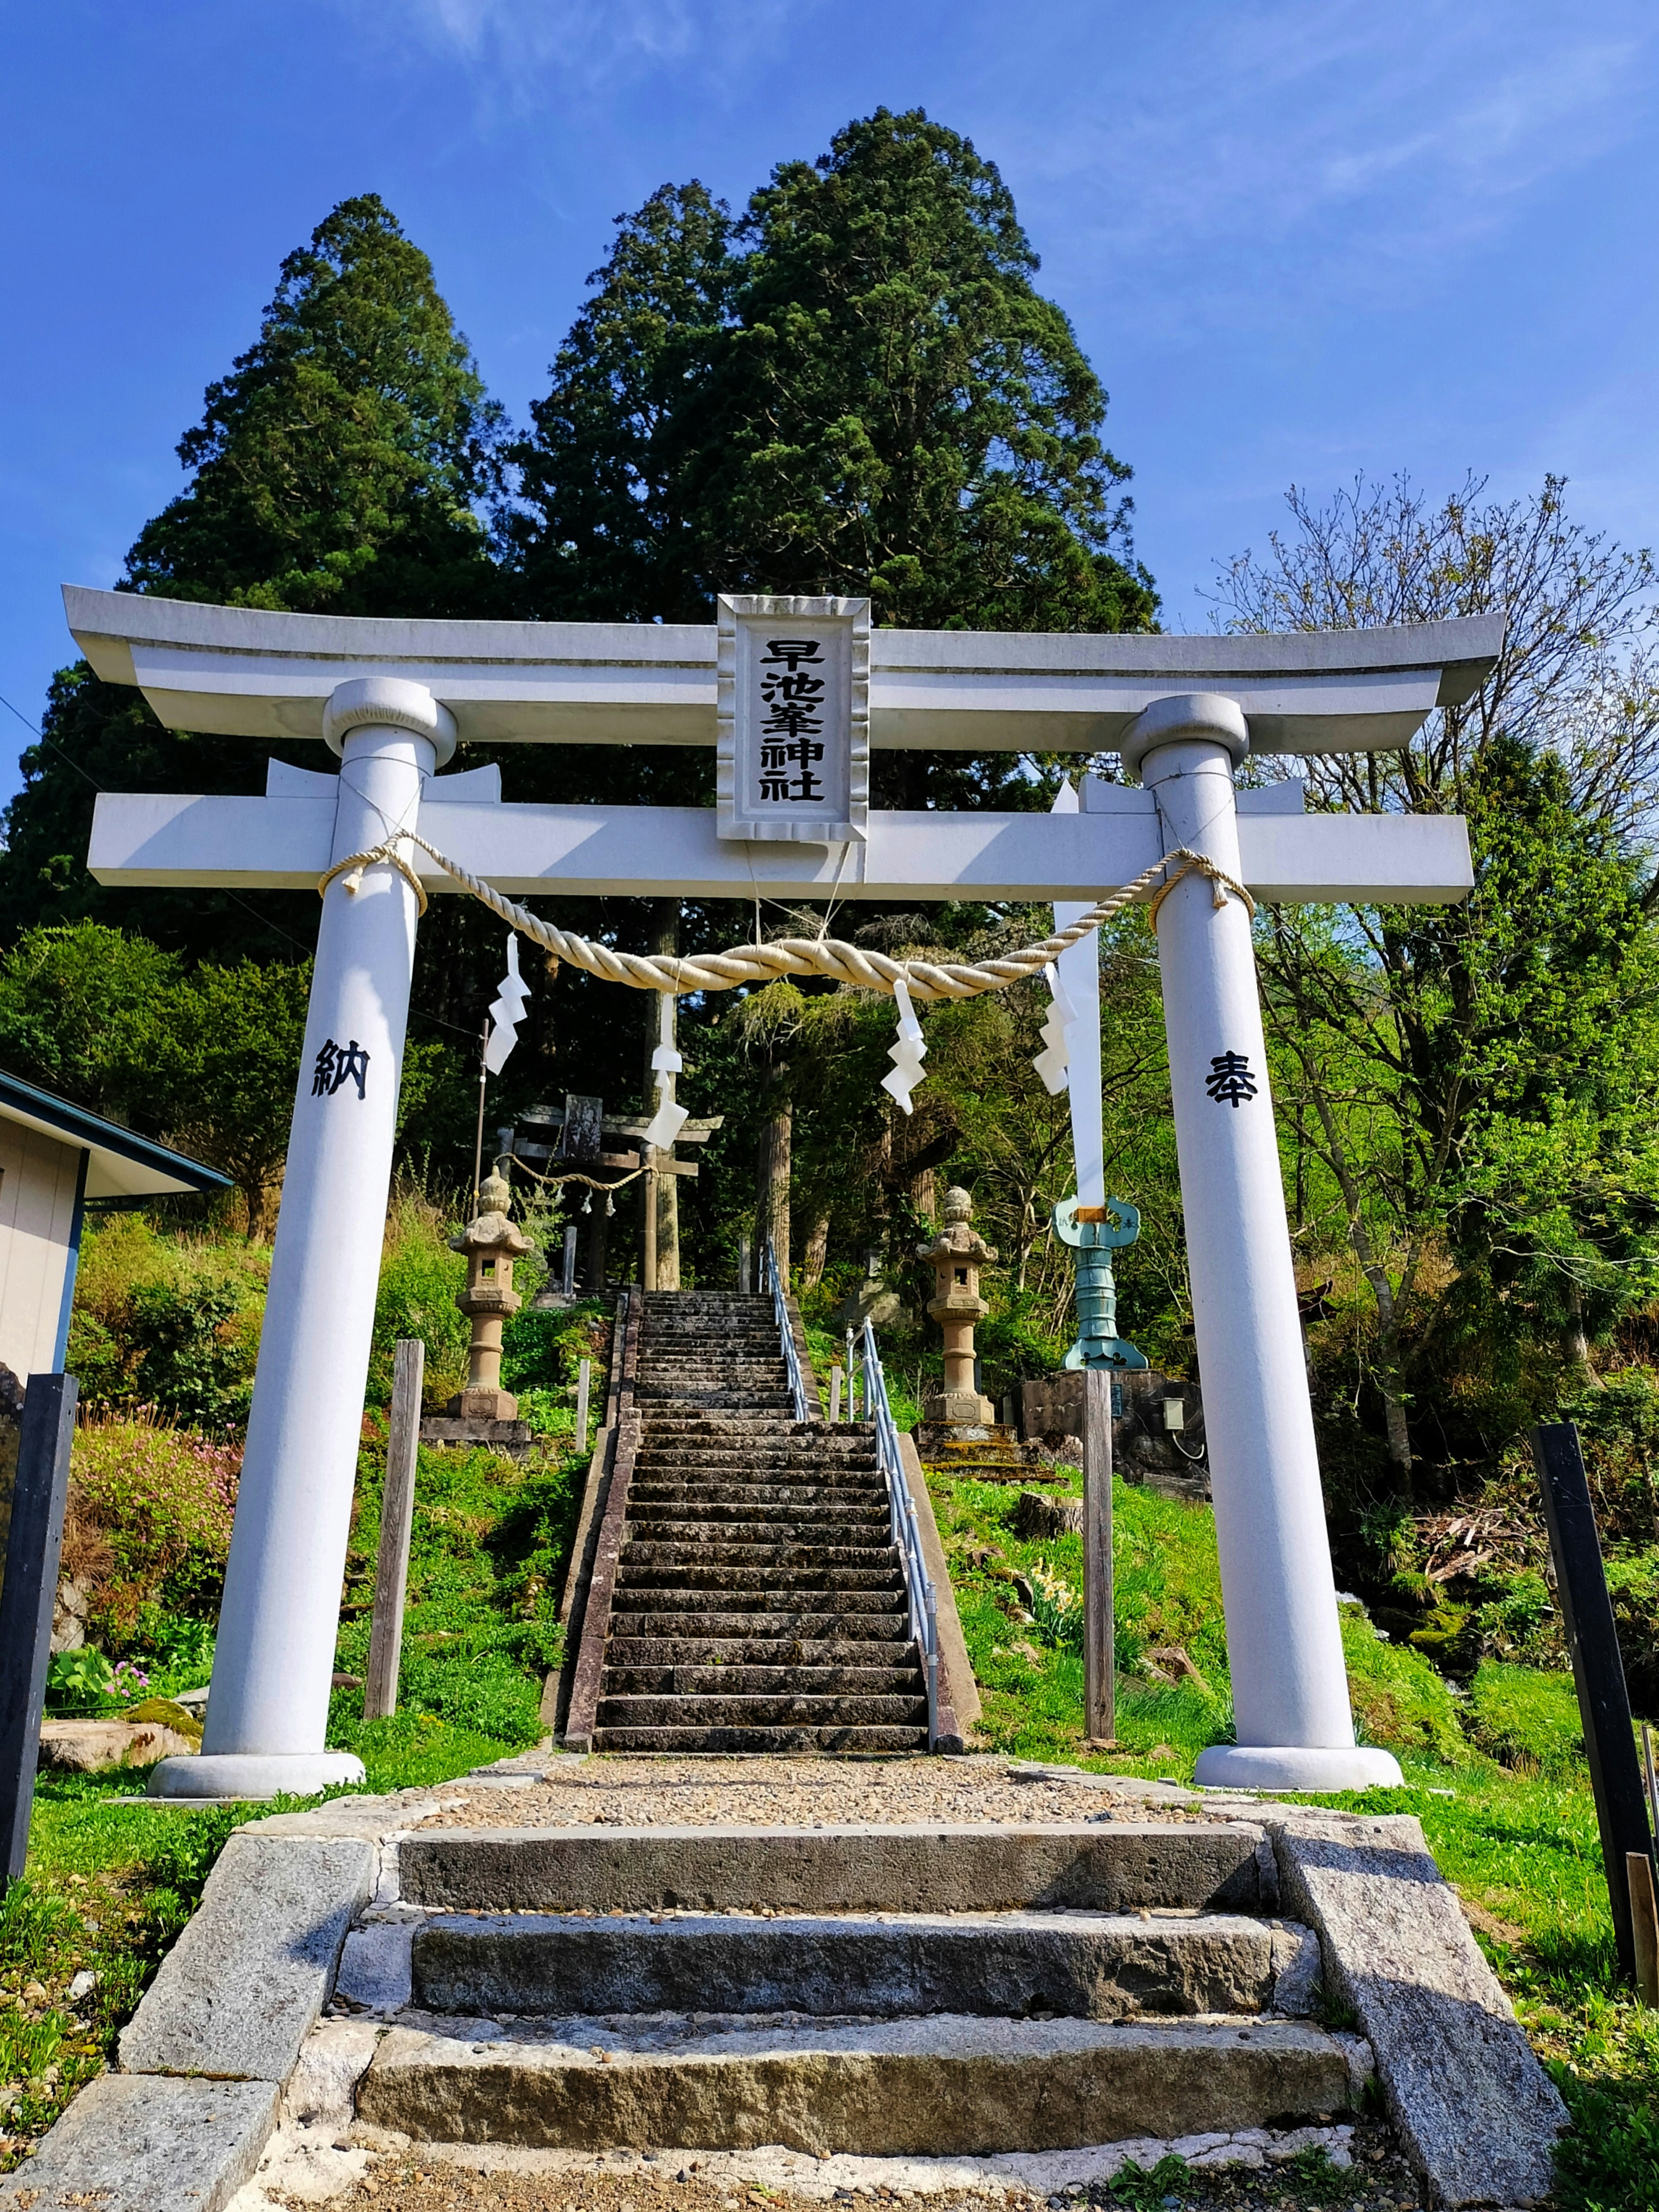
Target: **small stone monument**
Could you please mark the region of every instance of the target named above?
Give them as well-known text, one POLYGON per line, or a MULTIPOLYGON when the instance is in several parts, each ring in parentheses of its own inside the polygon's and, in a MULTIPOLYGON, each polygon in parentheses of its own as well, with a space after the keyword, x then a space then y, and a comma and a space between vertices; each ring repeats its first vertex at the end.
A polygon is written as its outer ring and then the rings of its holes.
POLYGON ((483 1445, 522 1455, 532 1441, 529 1424, 519 1421, 517 1398, 500 1387, 503 1323, 521 1307, 522 1297, 512 1288, 514 1263, 536 1253, 536 1246, 510 1218, 511 1191, 505 1172, 507 1155, 502 1155, 479 1190, 479 1212, 448 1244, 468 1260, 467 1283, 454 1302, 471 1323, 468 1384, 449 1401, 444 1415, 422 1423, 423 1442, 483 1445))
POLYGON ((972 1201, 969 1191, 957 1186, 946 1192, 943 1206, 944 1227, 932 1241, 916 1247, 917 1257, 934 1268, 936 1293, 926 1311, 940 1323, 944 1338, 945 1389, 925 1401, 925 1419, 928 1425, 988 1428, 995 1423, 995 1408, 975 1387, 974 1325, 988 1314, 989 1307, 978 1293, 981 1265, 996 1261, 998 1255, 971 1227, 972 1201))
POLYGON ((872 1245, 863 1253, 865 1273, 835 1311, 833 1319, 840 1329, 860 1334, 867 1319, 878 1328, 891 1327, 909 1318, 899 1296, 883 1281, 881 1249, 872 1245))

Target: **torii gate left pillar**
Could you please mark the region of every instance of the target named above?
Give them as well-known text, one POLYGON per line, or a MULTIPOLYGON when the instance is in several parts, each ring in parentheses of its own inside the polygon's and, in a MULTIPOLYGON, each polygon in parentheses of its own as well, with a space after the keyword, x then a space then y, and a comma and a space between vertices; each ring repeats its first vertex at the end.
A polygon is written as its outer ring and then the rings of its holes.
MULTIPOLYGON (((375 1310, 413 963, 417 902, 414 882, 397 869, 377 866, 360 878, 337 875, 325 891, 202 1753, 162 1762, 156 1773, 161 1795, 235 1797, 306 1793, 364 1778, 356 1756, 324 1749, 366 1372, 375 1310)), ((424 686, 395 678, 347 680, 332 693, 325 714, 324 738, 340 757, 330 865, 415 825, 426 781, 454 752, 455 721, 424 686)))

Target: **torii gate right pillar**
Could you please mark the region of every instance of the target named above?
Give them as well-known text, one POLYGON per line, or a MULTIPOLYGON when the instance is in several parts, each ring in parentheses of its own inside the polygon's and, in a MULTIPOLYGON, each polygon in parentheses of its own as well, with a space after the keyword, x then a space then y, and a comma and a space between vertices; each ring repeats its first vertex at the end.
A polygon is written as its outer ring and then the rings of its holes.
MULTIPOLYGON (((1206 1750, 1196 1767, 1200 1784, 1320 1792, 1401 1784, 1400 1768, 1389 1753, 1355 1746, 1304 1361, 1249 915, 1243 904, 1194 872, 1177 883, 1159 905, 1157 927, 1197 1349, 1210 1413, 1207 1431, 1237 1742, 1206 1750)), ((1231 699, 1192 694, 1158 700, 1135 721, 1123 746, 1125 763, 1155 794, 1166 852, 1182 846, 1203 854, 1236 880, 1241 876, 1232 769, 1249 747, 1245 717, 1231 699)))

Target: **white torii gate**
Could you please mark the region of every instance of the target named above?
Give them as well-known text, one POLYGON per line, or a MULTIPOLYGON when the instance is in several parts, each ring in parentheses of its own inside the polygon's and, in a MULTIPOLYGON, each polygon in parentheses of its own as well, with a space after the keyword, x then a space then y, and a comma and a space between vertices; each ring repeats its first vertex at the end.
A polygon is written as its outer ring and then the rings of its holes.
MULTIPOLYGON (((556 893, 871 900, 1020 899, 1085 906, 1184 846, 1270 902, 1436 902, 1464 897, 1474 883, 1465 824, 1456 817, 1303 817, 1298 782, 1235 793, 1232 771, 1246 756, 1399 748, 1434 707, 1470 696, 1502 641, 1498 617, 1399 629, 1243 637, 860 631, 851 682, 862 744, 941 750, 1119 751, 1139 788, 1086 778, 1075 811, 861 814, 857 770, 841 844, 750 840, 709 809, 502 805, 495 768, 439 777, 459 741, 720 744, 724 793, 731 783, 716 626, 503 623, 340 618, 234 609, 65 587, 69 627, 100 678, 137 685, 169 727, 270 740, 319 738, 341 760, 337 775, 270 765, 264 799, 106 794, 98 800, 88 865, 103 884, 313 888, 335 862, 411 830, 509 896, 556 893)), ((203 1754, 161 1765, 151 1788, 173 1796, 267 1795, 358 1778, 359 1762, 323 1747, 412 968, 417 899, 402 872, 384 864, 326 889, 203 1754)), ((1302 1346, 1248 914, 1194 873, 1163 900, 1158 930, 1198 1353, 1203 1375, 1237 1741, 1202 1754, 1202 1784, 1327 1791, 1400 1779, 1392 1757, 1354 1746, 1302 1346)), ((1085 1041, 1097 1005, 1093 943, 1067 956, 1065 980, 1085 1041)), ((1080 1182, 1098 1182, 1098 1106, 1073 1082, 1080 1182)), ((454 887, 415 847, 402 848, 428 893, 454 887)), ((737 605, 805 616, 805 601, 737 605)))

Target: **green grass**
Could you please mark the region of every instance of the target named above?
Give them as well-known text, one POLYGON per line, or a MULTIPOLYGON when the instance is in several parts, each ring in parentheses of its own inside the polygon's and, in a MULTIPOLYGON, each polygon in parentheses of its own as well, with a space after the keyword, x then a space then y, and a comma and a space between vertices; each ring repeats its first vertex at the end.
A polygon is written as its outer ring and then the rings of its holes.
POLYGON ((1466 1724, 1471 1741, 1514 1771, 1565 1779, 1583 1771, 1584 1750, 1581 1718, 1575 1689, 1570 1676, 1488 1659, 1481 1663, 1470 1686, 1466 1724))
MULTIPOLYGON (((586 1460, 552 1444, 523 1466, 483 1451, 420 1453, 397 1716, 365 1723, 361 1690, 334 1692, 327 1741, 362 1757, 371 1792, 437 1784, 537 1741, 544 1674, 562 1656, 556 1609, 586 1460)), ((0 1904, 0 2171, 15 2166, 78 2087, 114 2058, 117 2038, 167 1949, 192 1911, 219 1850, 246 1813, 234 1807, 180 1810, 119 1800, 143 1791, 148 1770, 127 1769, 91 1776, 43 1774, 36 1790, 27 1873, 0 1904), (89 1994, 71 2002, 68 1988, 82 1968, 98 1977, 89 1994)), ((361 1458, 337 1662, 339 1671, 361 1675, 366 1665, 384 1464, 383 1445, 365 1444, 361 1458)))
MULTIPOLYGON (((1571 1677, 1488 1660, 1462 1696, 1417 1651, 1382 1638, 1359 1608, 1343 1608, 1343 1637, 1358 1735, 1398 1755, 1408 1786, 1323 1800, 1358 1810, 1414 1814, 1539 2052, 1566 2098, 1577 2124, 1561 2150, 1556 2203, 1563 2212, 1659 2212, 1659 2014, 1644 2012, 1619 1980, 1606 1881, 1571 1677)), ((1017 1578, 1041 1600, 1036 1573, 1080 1585, 1080 1539, 1024 1543, 1012 1533, 1017 1495, 1010 1487, 930 1479, 966 1638, 985 1705, 978 1741, 1013 1755, 1071 1761, 1091 1769, 1189 1780, 1199 1752, 1231 1734, 1231 1700, 1212 1515, 1114 1481, 1117 1689, 1115 1754, 1084 1751, 1082 1658, 1051 1626, 1053 1609, 1026 1603, 1017 1578), (1158 1685, 1146 1673, 1178 1648, 1200 1678, 1158 1685)))

